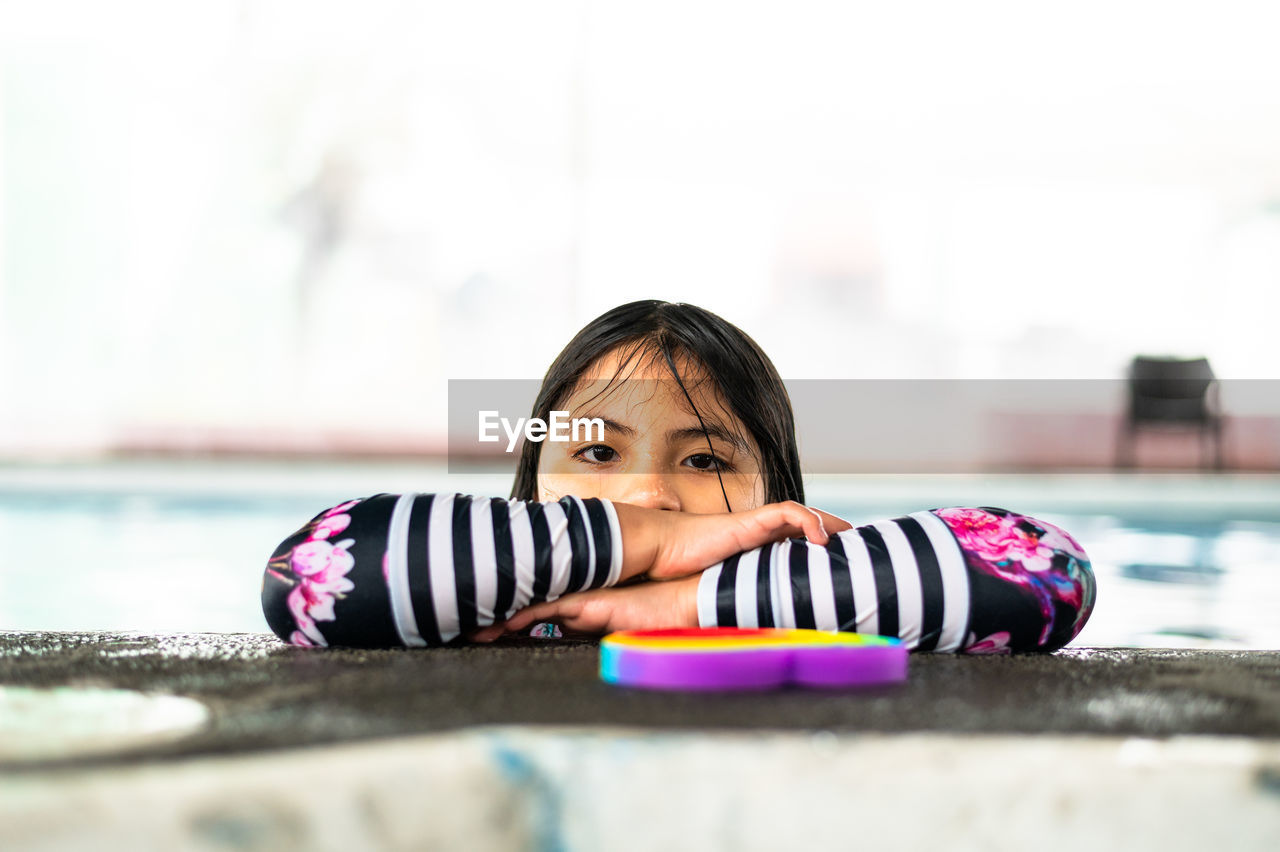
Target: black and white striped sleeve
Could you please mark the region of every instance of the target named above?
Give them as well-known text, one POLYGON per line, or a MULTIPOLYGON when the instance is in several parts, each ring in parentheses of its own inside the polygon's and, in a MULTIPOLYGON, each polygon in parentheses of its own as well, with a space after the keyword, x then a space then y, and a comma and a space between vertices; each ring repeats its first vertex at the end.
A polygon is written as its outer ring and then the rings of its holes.
POLYGON ((505 619, 524 606, 578 591, 616 584, 621 573, 622 543, 617 514, 609 500, 568 496, 556 502, 541 503, 452 494, 381 494, 343 504, 322 512, 277 547, 264 574, 262 602, 267 621, 276 634, 293 644, 374 647, 443 645, 472 630, 505 619))
POLYGON ((1055 526, 1004 510, 983 508, 922 511, 838 533, 822 548, 799 538, 772 544, 728 558, 703 572, 696 594, 700 626, 778 627, 835 630, 898 637, 912 650, 977 653, 1056 650, 1078 634, 1093 607, 1094 581, 1088 560, 1075 540, 1055 526))

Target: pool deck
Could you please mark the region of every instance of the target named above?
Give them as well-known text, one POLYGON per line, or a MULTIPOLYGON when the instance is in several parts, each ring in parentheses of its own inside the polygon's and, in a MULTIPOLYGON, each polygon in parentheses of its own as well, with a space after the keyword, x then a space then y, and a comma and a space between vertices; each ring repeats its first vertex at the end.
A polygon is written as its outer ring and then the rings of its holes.
POLYGON ((208 712, 187 730, 146 738, 93 741, 71 724, 59 743, 56 713, 41 728, 45 739, 13 736, 23 719, 0 720, 0 816, 0 848, 341 848, 593 849, 598 848, 759 848, 808 844, 917 848, 944 843, 985 850, 1039 848, 1264 849, 1280 838, 1280 652, 1071 648, 1054 654, 995 657, 913 654, 909 682, 897 687, 827 692, 794 689, 756 694, 665 693, 616 688, 599 681, 595 641, 509 639, 490 645, 408 652, 289 648, 268 634, 0 633, 0 686, 63 696, 108 689, 193 698, 208 712))

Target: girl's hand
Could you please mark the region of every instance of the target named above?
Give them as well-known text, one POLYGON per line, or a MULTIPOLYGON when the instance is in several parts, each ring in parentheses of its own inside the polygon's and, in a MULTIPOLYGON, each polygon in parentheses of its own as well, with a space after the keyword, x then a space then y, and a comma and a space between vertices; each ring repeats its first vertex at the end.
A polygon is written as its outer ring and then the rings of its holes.
POLYGON ((698 626, 696 596, 700 572, 727 557, 775 541, 802 535, 819 546, 827 544, 830 532, 840 532, 853 527, 848 521, 790 500, 736 513, 698 514, 648 509, 621 503, 614 503, 621 524, 624 553, 622 573, 618 586, 581 592, 526 607, 507 620, 471 632, 469 640, 488 643, 508 632, 515 632, 542 621, 555 623, 566 630, 597 634, 619 630, 698 626), (663 582, 644 582, 645 578, 663 582))
POLYGON ((752 510, 729 513, 703 514, 648 509, 621 503, 614 504, 621 525, 624 555, 620 581, 642 575, 652 579, 668 580, 699 572, 732 555, 774 542, 801 535, 816 545, 827 545, 830 531, 841 531, 852 527, 848 522, 793 501, 768 504, 752 510))
POLYGON ((696 595, 699 576, 695 575, 667 582, 643 582, 628 586, 589 590, 564 596, 553 601, 538 603, 520 610, 505 622, 483 628, 469 635, 471 641, 490 642, 507 632, 521 631, 538 622, 553 622, 567 630, 598 634, 622 630, 679 627, 697 627, 696 595))

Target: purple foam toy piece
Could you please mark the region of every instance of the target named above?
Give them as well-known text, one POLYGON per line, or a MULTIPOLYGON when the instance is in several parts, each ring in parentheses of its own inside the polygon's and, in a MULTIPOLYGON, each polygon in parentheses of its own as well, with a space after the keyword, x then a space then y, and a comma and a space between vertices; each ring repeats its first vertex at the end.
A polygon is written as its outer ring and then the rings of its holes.
POLYGON ((601 646, 601 677, 608 683, 654 689, 691 690, 763 690, 794 684, 813 687, 840 688, 901 682, 906 679, 908 651, 899 640, 885 637, 800 629, 721 627, 615 632, 605 637, 601 646))

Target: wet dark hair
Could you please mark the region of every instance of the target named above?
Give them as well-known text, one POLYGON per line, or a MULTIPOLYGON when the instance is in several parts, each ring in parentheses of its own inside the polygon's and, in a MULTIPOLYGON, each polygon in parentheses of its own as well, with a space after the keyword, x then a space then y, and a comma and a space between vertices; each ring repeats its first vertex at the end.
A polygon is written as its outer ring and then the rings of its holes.
MULTIPOLYGON (((792 407, 784 385, 771 361, 748 335, 719 316, 694 305, 653 300, 626 303, 603 314, 582 328, 553 361, 544 377, 530 416, 545 419, 575 391, 589 367, 605 354, 621 347, 622 362, 614 381, 638 358, 663 363, 674 377, 706 436, 708 430, 689 393, 688 382, 710 381, 722 402, 743 426, 760 452, 759 465, 764 481, 766 502, 805 501, 792 407), (691 376, 681 376, 676 362, 683 362, 691 376)), ((537 478, 542 442, 526 441, 521 452, 511 495, 512 499, 537 500, 537 478)), ((732 510, 725 495, 726 510, 732 510)))

